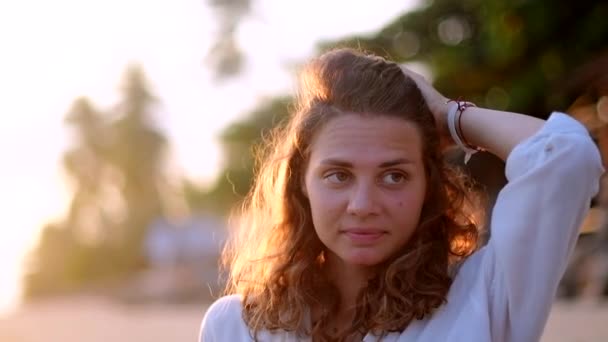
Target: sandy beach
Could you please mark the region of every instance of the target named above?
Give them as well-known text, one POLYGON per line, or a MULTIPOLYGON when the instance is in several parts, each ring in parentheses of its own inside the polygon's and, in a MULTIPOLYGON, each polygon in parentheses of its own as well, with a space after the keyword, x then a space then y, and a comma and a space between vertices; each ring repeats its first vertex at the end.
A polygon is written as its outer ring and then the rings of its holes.
MULTIPOLYGON (((0 318, 0 342, 84 342, 135 341, 157 342, 174 341, 196 341, 200 322, 206 308, 204 304, 170 305, 124 305, 102 298, 90 296, 58 299, 27 305, 9 315, 0 318)), ((542 340, 544 342, 599 342, 608 341, 608 303, 600 304, 588 301, 577 302, 556 302, 554 306, 542 340)))

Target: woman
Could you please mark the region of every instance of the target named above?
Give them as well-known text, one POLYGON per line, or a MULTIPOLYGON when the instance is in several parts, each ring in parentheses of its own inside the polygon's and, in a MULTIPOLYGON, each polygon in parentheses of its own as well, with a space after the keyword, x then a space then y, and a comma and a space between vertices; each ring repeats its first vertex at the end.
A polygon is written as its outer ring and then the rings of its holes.
POLYGON ((591 197, 596 193, 602 168, 599 155, 585 128, 565 114, 553 113, 547 122, 529 116, 474 107, 467 103, 447 100, 417 74, 381 58, 344 49, 327 52, 310 63, 303 71, 298 107, 291 119, 270 138, 253 190, 245 204, 240 229, 225 251, 230 273, 227 295, 214 303, 204 317, 199 340, 206 341, 535 341, 540 338, 557 286, 591 197), (475 223, 473 201, 467 198, 467 181, 442 161, 440 137, 448 134, 469 155, 482 148, 505 160, 508 185, 501 191, 492 215, 492 237, 486 246, 477 250, 478 228, 475 223))

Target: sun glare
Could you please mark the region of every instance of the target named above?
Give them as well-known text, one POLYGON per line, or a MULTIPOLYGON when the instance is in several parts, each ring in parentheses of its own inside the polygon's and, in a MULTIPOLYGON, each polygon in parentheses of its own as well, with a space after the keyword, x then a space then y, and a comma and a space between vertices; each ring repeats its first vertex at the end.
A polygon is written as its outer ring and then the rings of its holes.
POLYGON ((130 62, 140 63, 148 76, 153 90, 161 100, 159 119, 171 143, 172 158, 179 166, 175 167, 193 179, 210 179, 217 171, 222 159, 217 143, 217 133, 230 122, 249 110, 263 98, 291 91, 290 74, 285 65, 306 57, 313 52, 316 40, 375 29, 404 10, 404 0, 383 0, 371 10, 364 2, 337 1, 331 2, 316 0, 305 4, 294 3, 295 9, 278 0, 259 0, 239 36, 248 59, 248 68, 238 81, 221 86, 212 83, 210 74, 204 64, 204 58, 214 36, 214 15, 203 0, 153 1, 137 0, 117 0, 95 1, 61 0, 54 1, 24 0, 0 2, 0 45, 2 49, 0 60, 0 156, 2 164, 0 182, 0 206, 3 210, 3 237, 0 241, 0 314, 16 303, 23 256, 35 241, 40 228, 49 221, 62 217, 71 196, 60 173, 61 156, 71 141, 62 119, 75 97, 86 96, 102 108, 116 103, 119 77, 130 62), (343 13, 343 6, 351 8, 351 16, 329 16, 320 23, 318 13, 343 13), (304 27, 309 24, 313 17, 319 25, 304 27), (236 93, 240 101, 234 101, 236 93))

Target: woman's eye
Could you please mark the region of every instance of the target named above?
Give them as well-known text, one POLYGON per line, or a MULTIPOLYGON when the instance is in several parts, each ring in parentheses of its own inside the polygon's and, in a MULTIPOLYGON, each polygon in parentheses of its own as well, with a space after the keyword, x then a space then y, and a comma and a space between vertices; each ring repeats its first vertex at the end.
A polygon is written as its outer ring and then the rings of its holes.
POLYGON ((398 184, 402 183, 406 180, 406 176, 402 173, 398 172, 392 172, 385 174, 383 177, 383 182, 386 184, 398 184))
POLYGON ((343 183, 348 180, 349 176, 347 173, 338 171, 339 172, 333 172, 324 177, 326 178, 325 179, 332 183, 343 183))

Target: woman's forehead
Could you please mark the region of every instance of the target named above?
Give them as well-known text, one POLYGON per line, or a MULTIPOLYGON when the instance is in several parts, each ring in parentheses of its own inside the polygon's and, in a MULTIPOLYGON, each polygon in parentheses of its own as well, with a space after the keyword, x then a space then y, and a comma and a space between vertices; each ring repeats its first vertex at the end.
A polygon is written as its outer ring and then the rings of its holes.
POLYGON ((329 160, 348 162, 354 164, 358 161, 365 163, 384 163, 399 159, 408 160, 412 162, 417 162, 421 160, 422 146, 420 134, 415 124, 399 118, 386 116, 366 116, 355 114, 347 114, 335 118, 326 123, 316 135, 311 146, 311 163, 319 163, 329 160))

